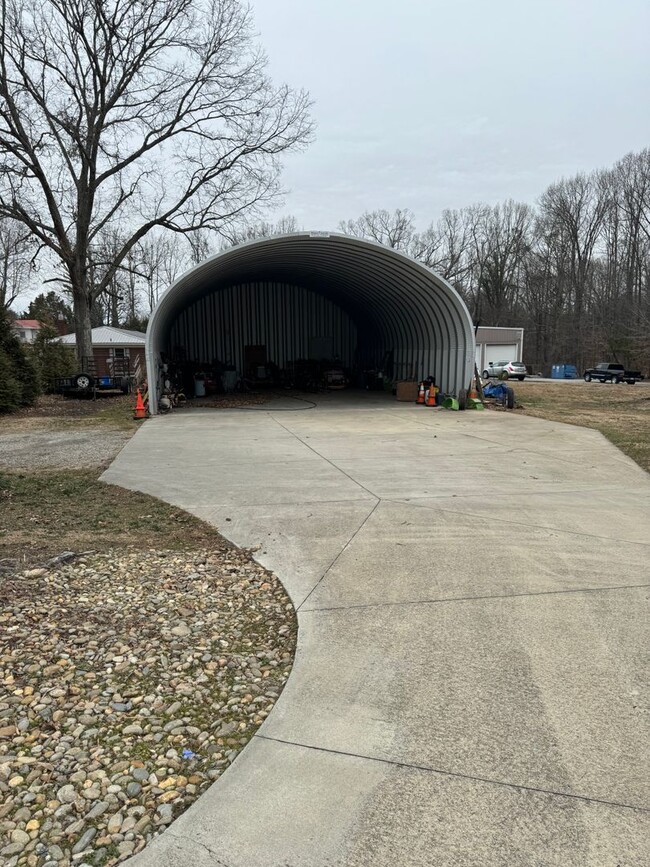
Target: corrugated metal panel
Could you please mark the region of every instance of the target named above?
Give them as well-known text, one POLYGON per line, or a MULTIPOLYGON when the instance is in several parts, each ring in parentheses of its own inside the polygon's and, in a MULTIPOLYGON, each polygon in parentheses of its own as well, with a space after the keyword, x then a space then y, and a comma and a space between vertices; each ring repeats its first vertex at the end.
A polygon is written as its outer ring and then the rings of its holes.
POLYGON ((333 356, 339 357, 346 367, 354 365, 357 346, 357 329, 350 316, 328 299, 313 292, 294 285, 259 282, 229 287, 202 297, 181 311, 177 319, 173 322, 167 346, 173 356, 180 348, 188 360, 202 364, 212 364, 215 360, 234 364, 241 372, 244 367, 244 348, 248 345, 266 345, 268 359, 283 368, 291 361, 312 357, 310 342, 315 338, 331 338, 333 356))
MULTIPOLYGON (((384 350, 393 352, 396 375, 420 377, 432 373, 443 390, 454 392, 468 384, 474 362, 474 336, 471 318, 462 300, 448 283, 421 264, 398 252, 375 243, 332 233, 296 233, 245 243, 212 257, 181 276, 162 297, 151 317, 147 334, 147 363, 152 411, 156 412, 161 353, 168 351, 170 332, 182 311, 202 297, 213 295, 219 300, 219 290, 249 283, 270 283, 302 286, 326 298, 346 312, 357 326, 360 356, 367 359, 379 357, 384 350)), ((244 295, 237 311, 223 311, 223 317, 231 316, 231 337, 251 317, 249 299, 244 295)), ((210 336, 196 315, 191 322, 193 344, 208 353, 210 336)), ((301 316, 299 304, 295 315, 301 316)))

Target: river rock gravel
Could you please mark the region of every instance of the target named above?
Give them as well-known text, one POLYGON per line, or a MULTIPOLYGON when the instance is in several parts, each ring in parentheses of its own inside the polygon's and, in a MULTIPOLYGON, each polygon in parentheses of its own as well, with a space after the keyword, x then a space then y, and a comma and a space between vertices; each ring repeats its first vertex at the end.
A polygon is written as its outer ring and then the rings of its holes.
POLYGON ((156 551, 86 555, 50 568, 37 568, 0 578, 0 864, 5 866, 112 865, 141 850, 152 837, 160 833, 223 773, 271 710, 290 672, 296 637, 294 610, 279 581, 255 562, 250 553, 223 544, 206 551, 187 553, 156 551))

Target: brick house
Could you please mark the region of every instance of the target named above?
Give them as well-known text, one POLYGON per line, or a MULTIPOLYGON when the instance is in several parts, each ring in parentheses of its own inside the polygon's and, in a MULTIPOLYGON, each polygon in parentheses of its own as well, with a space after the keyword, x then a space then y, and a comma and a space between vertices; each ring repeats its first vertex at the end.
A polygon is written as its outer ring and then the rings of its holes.
MULTIPOLYGON (((143 380, 146 375, 145 352, 145 337, 144 333, 111 326, 102 326, 92 329, 92 336, 93 358, 84 364, 85 371, 98 377, 111 375, 126 372, 135 377, 137 382, 143 380)), ((62 343, 71 347, 76 347, 76 338, 74 334, 68 334, 56 339, 62 343)))

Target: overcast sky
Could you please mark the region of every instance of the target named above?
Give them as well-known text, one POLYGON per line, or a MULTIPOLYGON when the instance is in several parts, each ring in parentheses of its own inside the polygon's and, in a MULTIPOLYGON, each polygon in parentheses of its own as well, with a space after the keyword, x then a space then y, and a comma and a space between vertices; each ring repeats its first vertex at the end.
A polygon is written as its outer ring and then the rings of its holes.
POLYGON ((290 190, 279 214, 294 214, 304 229, 334 229, 340 220, 356 217, 365 210, 411 208, 422 228, 445 209, 512 198, 532 203, 549 183, 562 176, 609 165, 626 153, 650 145, 650 2, 642 0, 350 0, 253 0, 252 4, 274 80, 309 89, 315 102, 316 140, 305 153, 287 158, 283 182, 290 190))

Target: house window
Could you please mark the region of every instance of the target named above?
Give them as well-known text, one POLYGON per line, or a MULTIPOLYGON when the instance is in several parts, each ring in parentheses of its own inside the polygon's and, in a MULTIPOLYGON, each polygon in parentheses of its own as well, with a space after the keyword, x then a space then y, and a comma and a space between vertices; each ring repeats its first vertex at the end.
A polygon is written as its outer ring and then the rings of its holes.
POLYGON ((113 354, 115 358, 122 358, 129 357, 129 350, 122 347, 114 347, 113 350, 113 354))

